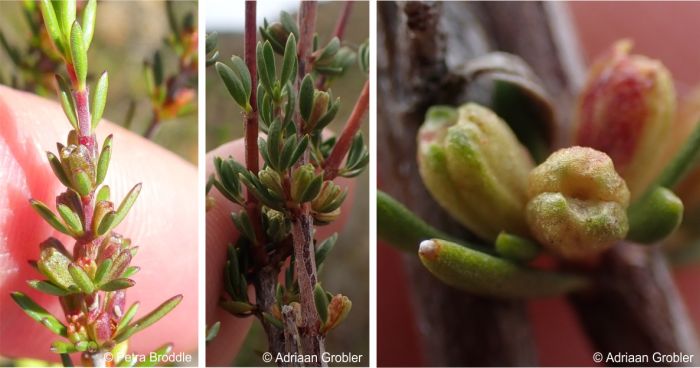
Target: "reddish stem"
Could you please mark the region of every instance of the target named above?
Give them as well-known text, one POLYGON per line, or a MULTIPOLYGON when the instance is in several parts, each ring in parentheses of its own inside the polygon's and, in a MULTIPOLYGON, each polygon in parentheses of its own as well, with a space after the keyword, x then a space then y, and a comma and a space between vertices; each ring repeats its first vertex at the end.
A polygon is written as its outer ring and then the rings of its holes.
POLYGON ((342 39, 344 35, 349 17, 352 9, 353 1, 346 1, 343 5, 339 18, 334 29, 333 36, 337 37, 340 39, 342 39))
MULTIPOLYGON (((244 128, 245 132, 245 163, 248 170, 256 174, 259 170, 259 150, 257 141, 259 132, 258 115, 256 97, 257 76, 256 65, 256 34, 257 30, 256 19, 256 1, 246 1, 245 10, 245 32, 244 59, 251 76, 251 95, 250 99, 251 111, 245 114, 245 124, 244 128)), ((257 265, 261 267, 267 264, 267 254, 264 248, 265 239, 261 221, 261 210, 257 200, 251 192, 247 190, 246 195, 246 204, 245 208, 252 222, 256 238, 256 245, 254 248, 254 256, 257 265)))
POLYGON ((324 163, 324 179, 329 180, 333 180, 338 174, 339 168, 343 160, 350 148, 353 140, 361 125, 362 118, 368 108, 369 100, 369 80, 367 80, 364 85, 363 89, 343 130, 337 142, 329 156, 324 163))

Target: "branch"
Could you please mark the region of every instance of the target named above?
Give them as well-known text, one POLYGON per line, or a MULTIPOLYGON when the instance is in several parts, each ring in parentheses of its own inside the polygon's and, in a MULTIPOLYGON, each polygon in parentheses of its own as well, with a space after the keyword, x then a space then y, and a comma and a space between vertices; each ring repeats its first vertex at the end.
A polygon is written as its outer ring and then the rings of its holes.
MULTIPOLYGON (((347 23, 351 13, 353 1, 345 1, 343 5, 336 24, 334 30, 332 37, 336 37, 342 41, 346 29, 347 23)), ((324 86, 326 77, 324 75, 320 75, 316 84, 316 88, 325 90, 324 86)))
POLYGON ((352 142, 360 127, 364 115, 368 108, 369 100, 369 80, 367 80, 348 120, 337 142, 329 156, 324 163, 324 179, 328 180, 332 180, 337 177, 340 165, 351 147, 352 142))
MULTIPOLYGON (((259 131, 257 106, 256 97, 256 87, 251 88, 250 104, 252 108, 251 111, 245 114, 245 124, 244 128, 245 132, 245 160, 246 168, 255 174, 259 172, 259 158, 258 137, 259 131)), ((256 56, 256 1, 247 1, 245 7, 245 32, 244 59, 251 76, 251 86, 257 86, 256 56)), ((246 210, 251 220, 254 230, 256 238, 253 255, 258 266, 264 266, 268 261, 264 246, 265 240, 261 217, 261 211, 256 197, 248 190, 246 193, 246 210)))

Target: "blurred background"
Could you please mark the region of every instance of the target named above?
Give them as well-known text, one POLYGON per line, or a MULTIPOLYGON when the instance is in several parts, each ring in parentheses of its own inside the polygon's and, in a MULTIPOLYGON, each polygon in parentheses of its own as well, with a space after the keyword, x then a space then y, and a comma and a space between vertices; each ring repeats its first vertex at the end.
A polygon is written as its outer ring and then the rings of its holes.
MULTIPOLYGON (((595 58, 606 50, 618 39, 629 38, 635 43, 632 53, 645 55, 662 61, 673 74, 679 99, 687 98, 692 91, 700 86, 700 52, 690 37, 696 33, 695 29, 700 15, 700 3, 686 2, 567 2, 586 66, 590 65, 595 58)), ((410 284, 403 267, 402 254, 387 245, 378 244, 378 310, 377 314, 378 332, 378 366, 417 366, 425 364, 419 331, 414 318, 410 284)), ((539 362, 542 366, 590 366, 594 348, 587 340, 570 306, 562 299, 540 299, 529 304, 529 314, 532 320, 539 362)), ((696 330, 700 331, 700 292, 698 288, 700 277, 700 266, 696 264, 675 269, 675 277, 689 313, 695 322, 696 330)), ((696 209, 690 216, 700 218, 700 210, 696 209)), ((478 331, 465 331, 465 333, 478 333, 478 331)))
MULTIPOLYGON (((163 84, 169 76, 180 74, 178 52, 165 41, 173 36, 167 6, 171 7, 174 22, 182 32, 186 22, 193 22, 196 37, 197 3, 193 1, 146 1, 134 2, 102 1, 99 6, 94 39, 89 51, 90 69, 93 73, 92 84, 100 70, 109 70, 110 80, 107 107, 103 117, 121 126, 126 126, 137 134, 145 134, 153 117, 153 107, 144 70, 144 61, 154 64, 154 55, 158 51, 162 62, 163 84)), ((53 74, 51 60, 44 60, 37 64, 46 73, 37 81, 12 60, 7 48, 16 50, 25 62, 39 59, 36 45, 32 40, 32 28, 25 11, 28 5, 20 1, 0 1, 0 31, 3 37, 0 47, 0 83, 37 93, 56 100, 56 93, 45 87, 53 83, 53 74)), ((196 71, 184 84, 194 95, 189 96, 187 109, 183 108, 178 116, 161 120, 150 139, 172 151, 193 164, 197 164, 197 100, 196 96, 197 78, 196 71)))
MULTIPOLYGON (((330 257, 325 262, 320 278, 325 288, 348 296, 352 301, 353 307, 346 321, 328 336, 326 350, 332 353, 349 352, 364 355, 358 366, 369 365, 369 222, 368 171, 371 167, 358 177, 352 213, 330 257)), ((206 73, 206 150, 209 151, 226 142, 243 137, 243 121, 240 108, 236 105, 213 67, 208 67, 206 73)), ((243 56, 244 5, 242 1, 215 0, 206 2, 206 32, 218 32, 219 61, 227 62, 232 55, 243 56)), ((341 107, 330 128, 338 134, 347 119, 366 79, 357 67, 351 67, 347 74, 333 83, 331 87, 333 95, 341 98, 341 107)), ((355 49, 369 37, 369 2, 354 2, 342 43, 355 49)), ((234 366, 260 364, 259 354, 266 350, 266 341, 259 322, 255 322, 239 355, 233 363, 234 366)), ((325 44, 332 33, 343 2, 322 2, 318 4, 317 31, 320 37, 319 44, 325 44)), ((258 1, 258 25, 265 17, 271 23, 278 20, 280 11, 286 11, 296 17, 299 1, 258 1)), ((366 144, 369 140, 368 117, 365 115, 362 129, 366 144)))

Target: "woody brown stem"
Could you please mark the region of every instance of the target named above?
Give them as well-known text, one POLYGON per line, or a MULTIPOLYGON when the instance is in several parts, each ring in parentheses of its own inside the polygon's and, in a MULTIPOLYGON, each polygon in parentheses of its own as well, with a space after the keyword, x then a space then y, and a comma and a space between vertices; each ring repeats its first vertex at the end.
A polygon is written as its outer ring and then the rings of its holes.
POLYGON ((367 80, 349 118, 348 119, 334 147, 329 156, 324 163, 324 179, 328 180, 332 180, 337 177, 340 166, 343 160, 347 154, 352 144, 353 139, 359 130, 364 115, 368 108, 369 100, 369 80, 367 80))

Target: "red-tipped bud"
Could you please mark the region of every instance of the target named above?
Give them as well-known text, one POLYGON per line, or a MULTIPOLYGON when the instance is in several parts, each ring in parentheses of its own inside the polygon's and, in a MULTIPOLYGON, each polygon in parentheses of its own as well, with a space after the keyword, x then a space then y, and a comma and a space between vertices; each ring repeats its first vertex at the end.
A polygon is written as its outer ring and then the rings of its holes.
POLYGON ((639 55, 630 55, 631 41, 623 40, 614 44, 611 51, 596 61, 590 71, 586 85, 580 97, 577 111, 574 144, 594 148, 604 152, 612 158, 616 169, 625 180, 634 198, 640 195, 653 178, 653 173, 649 168, 659 156, 659 143, 667 138, 675 112, 675 92, 671 75, 661 62, 639 55))

